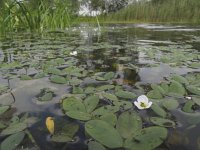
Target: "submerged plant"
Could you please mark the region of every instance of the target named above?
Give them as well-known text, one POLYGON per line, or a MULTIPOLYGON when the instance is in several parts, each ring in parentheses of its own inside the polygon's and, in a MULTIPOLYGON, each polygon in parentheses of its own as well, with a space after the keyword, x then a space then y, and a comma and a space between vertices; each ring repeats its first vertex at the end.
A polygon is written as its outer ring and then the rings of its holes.
POLYGON ((137 99, 138 100, 134 102, 135 106, 137 106, 138 109, 147 109, 151 107, 152 103, 153 102, 149 101, 149 99, 144 95, 139 96, 137 99))

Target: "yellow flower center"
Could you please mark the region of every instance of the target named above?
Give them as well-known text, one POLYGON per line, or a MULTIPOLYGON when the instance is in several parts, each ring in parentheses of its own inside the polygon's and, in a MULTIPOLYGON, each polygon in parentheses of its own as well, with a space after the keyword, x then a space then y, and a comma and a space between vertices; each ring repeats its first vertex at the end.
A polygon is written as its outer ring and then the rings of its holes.
POLYGON ((140 106, 144 108, 148 107, 146 106, 148 105, 142 102, 140 102, 140 106))

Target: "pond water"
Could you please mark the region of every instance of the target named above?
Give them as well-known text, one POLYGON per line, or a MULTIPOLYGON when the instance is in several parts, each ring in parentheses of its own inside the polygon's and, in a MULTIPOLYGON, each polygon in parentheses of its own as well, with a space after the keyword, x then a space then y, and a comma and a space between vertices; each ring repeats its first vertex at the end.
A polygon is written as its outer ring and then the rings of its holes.
POLYGON ((14 149, 37 149, 48 150, 61 149, 80 150, 91 149, 125 149, 136 150, 140 149, 147 150, 155 149, 160 150, 200 150, 200 51, 200 27, 187 25, 132 24, 124 25, 105 25, 99 29, 85 24, 62 31, 46 32, 42 34, 32 33, 9 33, 0 38, 0 132, 1 149, 8 149, 8 145, 14 149), (146 95, 153 104, 149 109, 138 109, 134 103, 139 95, 146 95), (55 128, 54 136, 51 136, 45 124, 47 117, 53 117, 55 128))

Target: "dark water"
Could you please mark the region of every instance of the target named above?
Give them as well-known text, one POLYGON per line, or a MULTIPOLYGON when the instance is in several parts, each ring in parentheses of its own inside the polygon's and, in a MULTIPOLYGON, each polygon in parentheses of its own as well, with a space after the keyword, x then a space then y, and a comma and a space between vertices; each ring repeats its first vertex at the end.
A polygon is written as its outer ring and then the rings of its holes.
MULTIPOLYGON (((131 89, 139 84, 144 86, 148 89, 149 83, 158 83, 162 81, 173 73, 181 75, 185 75, 189 73, 200 72, 200 68, 194 69, 187 66, 171 66, 167 63, 163 63, 156 59, 153 59, 146 55, 148 49, 154 49, 162 46, 167 47, 171 45, 182 46, 190 46, 191 54, 194 50, 200 56, 200 47, 200 27, 184 25, 161 25, 140 24, 136 25, 109 25, 102 27, 100 32, 97 27, 90 27, 86 25, 82 25, 79 27, 71 28, 64 31, 48 32, 42 34, 32 33, 9 33, 1 37, 0 46, 0 62, 10 63, 18 59, 22 64, 28 64, 28 68, 26 65, 22 68, 11 70, 11 73, 18 75, 21 74, 34 74, 39 71, 30 65, 33 63, 44 60, 50 60, 54 58, 66 58, 63 51, 72 51, 76 50, 79 53, 75 57, 77 62, 76 65, 95 72, 105 72, 112 71, 116 73, 115 83, 121 85, 127 89, 131 89), (126 64, 131 64, 137 67, 137 69, 130 69, 126 64)), ((18 77, 9 80, 2 77, 5 72, 4 68, 0 68, 0 84, 7 85, 12 89, 12 94, 9 92, 0 96, 1 104, 5 104, 12 101, 12 109, 6 114, 8 118, 13 115, 27 113, 31 116, 37 117, 39 121, 30 127, 30 131, 36 142, 38 149, 47 150, 61 149, 80 150, 87 149, 85 138, 83 125, 79 122, 69 118, 63 113, 60 107, 60 101, 62 96, 67 93, 71 92, 71 87, 69 86, 51 83, 47 77, 35 80, 21 81, 18 77), (49 141, 48 133, 45 126, 45 118, 52 115, 57 120, 63 119, 78 123, 80 127, 79 131, 76 135, 78 139, 75 143, 55 143, 49 141), (41 104, 35 103, 34 99, 41 89, 47 87, 52 88, 56 96, 49 103, 41 104)), ((178 110, 171 113, 179 122, 178 127, 174 129, 169 129, 168 139, 157 150, 196 150, 199 148, 196 141, 200 136, 200 125, 198 124, 189 129, 187 123, 178 110)), ((92 84, 98 85, 101 84, 90 79, 85 78, 82 86, 92 84)), ((24 141, 23 144, 30 148, 34 145, 24 141)), ((162 51, 156 55, 163 55, 162 51)), ((145 113, 141 115, 147 115, 145 113)))

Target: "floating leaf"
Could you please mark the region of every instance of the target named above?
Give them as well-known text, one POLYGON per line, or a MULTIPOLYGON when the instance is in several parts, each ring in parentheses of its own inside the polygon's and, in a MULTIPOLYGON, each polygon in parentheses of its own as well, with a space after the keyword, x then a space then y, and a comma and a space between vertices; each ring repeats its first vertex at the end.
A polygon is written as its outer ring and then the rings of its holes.
POLYGON ((102 96, 109 100, 114 101, 118 101, 118 98, 114 95, 110 93, 102 93, 102 96))
POLYGON ((163 98, 163 97, 159 90, 152 90, 147 93, 147 97, 154 99, 159 99, 163 98))
POLYGON ((110 80, 114 77, 115 73, 113 72, 109 72, 105 74, 104 77, 105 80, 110 80))
POLYGON ((86 112, 86 111, 85 107, 81 100, 74 97, 70 97, 68 98, 63 100, 62 104, 63 108, 66 112, 69 111, 77 111, 86 112))
POLYGON ((19 123, 15 123, 11 124, 5 129, 1 132, 2 135, 6 135, 15 133, 20 132, 27 128, 27 124, 25 122, 21 122, 19 123))
POLYGON ((84 100, 84 104, 87 112, 89 113, 93 111, 95 109, 99 102, 99 97, 97 95, 93 95, 88 97, 84 100))
POLYGON ((115 114, 111 113, 107 114, 106 114, 100 117, 100 119, 108 123, 113 126, 115 126, 117 121, 117 118, 115 114))
POLYGON ((99 108, 98 108, 91 113, 94 115, 104 115, 110 113, 114 113, 118 111, 119 111, 119 106, 115 106, 107 105, 108 106, 103 106, 99 108))
POLYGON ((120 90, 116 92, 115 95, 121 98, 128 99, 133 99, 137 97, 137 95, 135 94, 136 93, 125 91, 120 90))
POLYGON ((192 106, 196 103, 192 101, 187 101, 184 105, 182 109, 184 110, 182 111, 189 113, 193 113, 194 111, 192 108, 192 106))
POLYGON ((67 81, 64 77, 56 75, 52 75, 50 78, 50 81, 54 83, 60 84, 64 84, 68 82, 67 81))
POLYGON ((127 110, 132 108, 133 106, 133 104, 131 102, 127 101, 123 101, 117 100, 119 101, 113 101, 113 103, 114 105, 119 107, 120 109, 127 110))
POLYGON ((126 138, 128 138, 134 136, 134 135, 137 131, 142 129, 142 121, 141 119, 136 113, 132 112, 126 112, 122 113, 119 117, 117 121, 117 123, 116 127, 121 136, 121 137, 126 138))
POLYGON ((86 88, 84 93, 88 94, 95 93, 95 88, 93 87, 88 87, 86 88))
POLYGON ((173 93, 177 95, 184 95, 186 93, 185 89, 182 84, 178 83, 180 82, 174 81, 172 80, 170 85, 169 88, 169 93, 173 93))
POLYGON ((168 119, 161 118, 157 117, 151 117, 150 120, 153 124, 164 127, 175 127, 175 123, 172 121, 168 119))
POLYGON ((75 94, 83 94, 84 93, 82 88, 73 86, 73 90, 72 93, 75 94))
POLYGON ((200 87, 196 87, 196 86, 191 85, 186 87, 188 91, 192 93, 200 96, 200 87))
POLYGON ((160 91, 158 92, 161 93, 163 95, 167 92, 160 86, 156 84, 151 84, 151 88, 156 91, 160 91))
POLYGON ((1 150, 13 150, 21 143, 24 138, 25 135, 24 132, 21 132, 11 135, 4 140, 1 144, 1 150))
POLYGON ((92 137, 99 142, 104 145, 108 147, 109 148, 117 148, 122 147, 123 142, 122 139, 116 129, 109 124, 103 121, 99 120, 92 120, 87 122, 86 121, 85 128, 86 132, 92 137))
POLYGON ((124 147, 131 150, 150 150, 154 149, 159 146, 159 145, 163 143, 167 136, 167 129, 162 127, 155 126, 151 126, 153 127, 150 127, 142 129, 138 135, 134 136, 133 140, 132 138, 127 139, 124 144, 124 147))
POLYGON ((95 141, 90 141, 88 144, 88 150, 106 150, 104 146, 99 143, 95 141))
POLYGON ((173 74, 172 79, 182 84, 189 84, 188 80, 185 78, 179 75, 174 75, 173 74))
POLYGON ((47 73, 55 75, 61 75, 62 73, 62 71, 56 68, 48 68, 47 73))
POLYGON ((26 75, 21 75, 20 78, 22 80, 32 80, 32 78, 30 76, 26 75))
POLYGON ((95 89, 98 91, 103 91, 112 89, 116 86, 112 85, 102 85, 104 86, 100 86, 95 89))
POLYGON ((200 106, 200 97, 193 97, 192 99, 196 104, 200 106))
POLYGON ((7 111, 10 107, 8 106, 0 106, 0 115, 7 111))
POLYGON ((84 121, 90 120, 92 118, 91 114, 85 112, 77 111, 68 111, 66 112, 67 116, 69 116, 71 118, 84 121))
POLYGON ((151 108, 157 115, 163 117, 164 119, 167 115, 167 114, 164 109, 163 109, 158 105, 154 103, 153 103, 151 107, 151 108))
POLYGON ((163 99, 162 104, 167 110, 172 110, 176 109, 179 105, 178 101, 173 99, 163 99))

